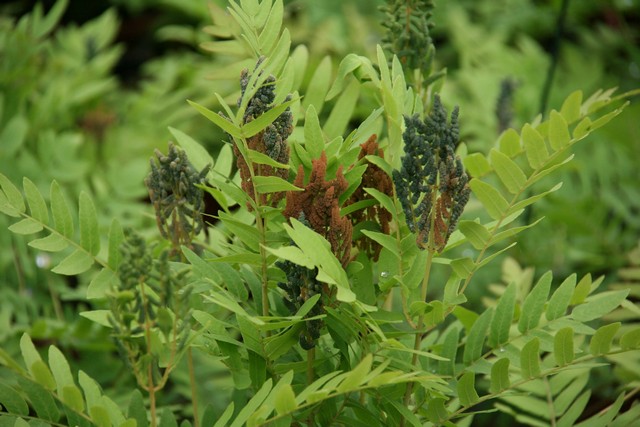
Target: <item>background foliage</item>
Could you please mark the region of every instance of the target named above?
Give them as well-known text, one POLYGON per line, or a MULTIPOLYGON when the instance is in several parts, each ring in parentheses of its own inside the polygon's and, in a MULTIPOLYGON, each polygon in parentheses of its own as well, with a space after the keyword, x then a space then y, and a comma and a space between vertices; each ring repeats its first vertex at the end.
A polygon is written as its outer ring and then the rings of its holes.
MULTIPOLYGON (((281 350, 294 342, 311 302, 292 313, 271 293, 272 312, 282 319, 259 319, 264 301, 250 300, 238 308, 232 303, 260 293, 259 259, 276 259, 256 246, 256 236, 244 226, 252 217, 247 209, 228 209, 249 202, 223 178, 235 176, 228 135, 201 118, 202 106, 219 109, 220 99, 232 106, 240 96, 240 70, 255 67, 255 53, 232 43, 241 30, 224 11, 227 2, 212 3, 144 0, 103 4, 93 10, 63 1, 37 6, 21 3, 4 4, 0 24, 0 159, 5 199, 18 204, 13 184, 24 193, 31 216, 54 227, 63 237, 33 244, 33 225, 2 215, 0 239, 0 302, 1 374, 0 401, 7 412, 54 421, 64 412, 67 423, 146 425, 150 395, 133 392, 136 380, 143 390, 155 387, 143 371, 134 379, 118 357, 124 343, 113 339, 106 294, 121 262, 116 248, 130 226, 152 243, 147 249, 161 278, 163 266, 159 255, 168 244, 157 238, 156 223, 143 183, 154 148, 165 150, 167 139, 178 141, 198 172, 213 162, 206 212, 217 215, 204 249, 193 246, 174 262, 193 265, 192 292, 184 297, 192 311, 179 317, 197 325, 185 344, 169 316, 168 333, 124 344, 132 364, 172 371, 157 398, 161 424, 194 418, 189 374, 211 379, 198 384, 201 425, 209 425, 226 414, 239 425, 256 413, 289 414, 292 394, 301 421, 320 403, 326 417, 339 416, 338 401, 347 416, 366 424, 372 401, 357 396, 374 396, 383 384, 398 398, 385 404, 387 413, 413 420, 398 404, 411 376, 391 376, 393 370, 409 371, 410 354, 382 346, 378 360, 366 355, 371 338, 351 339, 352 333, 379 334, 394 340, 396 317, 386 311, 364 327, 357 306, 327 307, 324 322, 336 347, 332 353, 326 332, 316 368, 316 390, 299 388, 305 373, 304 352, 281 350), (72 242, 75 258, 59 251, 72 242), (334 368, 350 372, 330 380, 334 368), (386 370, 385 382, 374 378, 386 370)), ((563 182, 564 186, 533 205, 511 225, 525 227, 543 217, 535 227, 488 251, 489 257, 517 240, 515 248, 478 271, 466 292, 468 313, 462 310, 436 334, 425 337, 425 349, 437 356, 450 354, 452 342, 466 336, 465 350, 457 355, 466 366, 481 356, 493 363, 465 371, 435 359, 421 361, 424 372, 457 373, 453 380, 423 377, 416 399, 430 400, 430 422, 441 422, 438 399, 456 391, 459 405, 490 409, 478 400, 511 386, 517 375, 535 376, 535 370, 574 363, 574 357, 605 354, 615 334, 617 348, 632 347, 633 335, 618 341, 637 322, 638 194, 635 161, 639 156, 636 102, 571 150, 576 158, 525 190, 530 197, 563 182), (561 299, 560 289, 595 289, 598 282, 609 308, 543 326, 538 340, 507 347, 495 319, 526 302, 536 289, 550 297, 545 319, 553 320, 551 301, 561 299), (522 357, 540 352, 549 356, 520 373, 522 357), (485 333, 493 353, 481 354, 485 333)), ((569 95, 580 88, 587 96, 598 89, 619 86, 618 93, 638 87, 640 57, 638 47, 638 5, 631 2, 571 2, 560 45, 556 36, 560 2, 458 2, 439 3, 434 10, 432 36, 436 49, 434 70, 446 70, 446 78, 432 83, 448 108, 461 107, 460 137, 469 152, 489 155, 502 130, 496 111, 503 81, 513 81, 507 125, 519 129, 539 115, 545 77, 555 49, 558 61, 546 112, 556 108, 568 122, 569 95)), ((380 67, 360 71, 361 82, 385 70, 375 45, 382 40, 381 14, 365 2, 289 2, 284 4, 284 25, 289 31, 293 72, 287 91, 277 85, 273 107, 282 103, 290 91, 306 95, 292 98, 293 132, 292 175, 299 167, 308 176, 321 150, 308 142, 319 135, 313 126, 316 120, 329 144, 341 136, 357 147, 374 132, 393 132, 369 114, 386 101, 384 92, 358 85, 340 61, 353 52, 380 67)), ((549 424, 531 415, 548 412, 547 400, 554 399, 556 416, 575 413, 585 419, 610 405, 623 405, 629 420, 638 412, 622 401, 624 387, 636 387, 640 375, 637 353, 606 356, 615 367, 587 366, 523 386, 497 404, 507 423, 549 424)), ((476 196, 467 207, 462 237, 469 242, 453 249, 447 260, 477 256, 471 232, 483 234, 472 220, 480 216, 482 225, 491 222, 476 196)), ((312 239, 303 229, 277 223, 266 209, 262 214, 270 249, 283 251, 289 241, 312 239)), ((347 268, 350 280, 378 283, 377 291, 396 286, 388 248, 369 277, 347 268)), ((335 148, 326 169, 331 176, 342 163, 349 185, 363 169, 347 172, 358 151, 335 148)), ((157 294, 185 287, 175 263, 176 276, 153 289, 157 294)), ((355 288, 358 300, 366 304, 382 303, 380 294, 355 288)), ((119 303, 145 306, 141 295, 122 294, 119 303)), ((445 283, 450 272, 436 265, 432 281, 445 283)), ((286 277, 270 263, 271 287, 286 277)), ((249 124, 226 112, 236 128, 249 124)), ((430 290, 430 298, 447 302, 440 291, 430 290)), ((3 416, 5 425, 21 424, 21 419, 3 416)), ((536 166, 524 155, 519 168, 536 166)), ((340 270, 312 260, 339 277, 340 270)), ((281 78, 283 64, 269 71, 281 78)), ((478 425, 493 416, 476 416, 478 425)), ((583 303, 574 294, 568 304, 583 303)), ((479 172, 464 161, 473 177, 479 172)), ((418 305, 411 314, 423 318, 418 305)), ((500 185, 494 174, 488 182, 500 185)))

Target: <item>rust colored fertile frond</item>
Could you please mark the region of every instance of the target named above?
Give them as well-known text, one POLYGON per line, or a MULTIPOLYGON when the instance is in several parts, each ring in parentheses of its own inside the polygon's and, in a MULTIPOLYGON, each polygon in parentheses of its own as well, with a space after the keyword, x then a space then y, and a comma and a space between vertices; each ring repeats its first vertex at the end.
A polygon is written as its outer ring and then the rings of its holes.
MULTIPOLYGON (((288 108, 262 131, 247 140, 248 148, 267 155, 274 160, 285 165, 289 163, 289 148, 287 140, 293 129, 292 113, 288 108)), ((275 80, 274 76, 269 76, 249 101, 243 119, 243 124, 250 122, 274 107, 273 102, 275 98, 275 80)), ((254 200, 261 205, 276 206, 278 202, 284 198, 285 192, 270 193, 257 195, 254 188, 248 164, 241 154, 238 148, 234 144, 234 153, 237 159, 237 166, 240 172, 242 180, 242 189, 254 200)), ((263 164, 253 164, 253 176, 277 176, 287 181, 289 174, 288 169, 275 167, 263 164)), ((239 106, 245 93, 251 76, 246 68, 242 72, 240 81, 241 85, 242 95, 238 101, 239 106)), ((261 63, 260 59, 256 67, 261 63)))
MULTIPOLYGON (((367 162, 367 168, 363 174, 361 183, 352 195, 347 203, 348 205, 373 198, 363 189, 368 188, 373 188, 393 198, 393 185, 390 177, 381 169, 373 163, 367 162)), ((377 204, 354 212, 350 216, 354 225, 366 221, 378 224, 382 233, 388 234, 390 229, 391 213, 377 204)), ((384 157, 383 150, 379 148, 377 141, 377 137, 374 133, 364 144, 361 144, 361 150, 357 160, 363 159, 368 155, 372 155, 384 157)), ((381 245, 363 236, 356 240, 358 246, 370 254, 377 261, 381 249, 381 245)))
POLYGON ((332 251, 345 267, 349 263, 351 249, 352 225, 349 219, 340 215, 339 197, 347 189, 348 184, 342 172, 342 167, 339 168, 334 179, 326 181, 325 178, 327 163, 326 155, 323 151, 320 159, 314 160, 312 170, 308 184, 304 185, 304 169, 300 166, 294 185, 305 190, 298 192, 287 192, 285 209, 283 213, 286 218, 305 218, 312 229, 327 239, 331 245, 332 251))

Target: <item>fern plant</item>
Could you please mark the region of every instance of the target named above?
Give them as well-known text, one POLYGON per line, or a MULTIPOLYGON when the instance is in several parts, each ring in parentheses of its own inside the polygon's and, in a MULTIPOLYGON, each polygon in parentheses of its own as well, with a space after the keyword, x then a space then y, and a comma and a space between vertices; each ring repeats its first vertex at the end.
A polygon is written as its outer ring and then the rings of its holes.
MULTIPOLYGON (((484 307, 467 300, 467 290, 478 282, 478 272, 516 244, 514 237, 536 225, 541 219, 518 225, 526 209, 560 188, 556 171, 573 160, 572 147, 617 116, 628 105, 613 90, 599 91, 585 100, 579 90, 568 97, 559 110, 516 129, 505 130, 489 153, 471 152, 459 139, 457 109, 448 115, 445 98, 430 95, 428 67, 406 72, 399 53, 378 47, 375 60, 351 53, 342 60, 333 81, 322 73, 306 87, 300 77, 309 60, 299 47, 290 54, 290 35, 282 26, 284 8, 282 0, 232 0, 228 9, 232 21, 219 21, 208 31, 230 38, 208 45, 212 50, 240 57, 221 73, 238 81, 234 99, 217 93, 215 109, 190 101, 190 105, 226 134, 226 143, 215 156, 182 130, 169 128, 180 149, 171 145, 169 157, 157 153, 148 183, 162 236, 171 241, 154 238, 127 237, 116 219, 102 242, 94 204, 86 193, 80 194, 76 218, 54 180, 48 202, 27 177, 21 189, 0 174, 0 211, 15 220, 9 231, 30 237, 30 246, 66 255, 52 271, 72 276, 93 271, 86 298, 110 301, 110 308, 91 309, 82 315, 111 329, 141 388, 149 394, 148 413, 140 390, 118 400, 106 396, 88 374, 79 371, 76 382, 66 359, 54 345, 45 363, 28 336, 21 337, 22 364, 8 352, 1 352, 0 404, 11 425, 23 425, 32 419, 51 425, 177 425, 171 406, 157 403, 181 356, 193 351, 210 360, 232 385, 222 410, 203 389, 208 377, 192 382, 193 425, 221 426, 356 425, 468 425, 496 409, 530 425, 621 425, 638 416, 639 406, 627 404, 639 389, 621 387, 614 403, 595 415, 584 413, 591 394, 586 388, 591 374, 618 357, 639 354, 640 328, 600 321, 619 307, 637 311, 627 289, 597 290, 603 280, 571 275, 555 279, 550 270, 535 278, 528 271, 507 263, 504 283, 493 286, 497 296, 484 307), (380 104, 354 129, 347 133, 360 92, 373 93, 380 104), (210 194, 221 207, 201 237, 201 190, 210 194), (331 111, 323 124, 319 112, 330 105, 331 111), (417 77, 418 85, 407 84, 407 76, 417 77)), ((428 12, 408 17, 428 21, 428 12)))

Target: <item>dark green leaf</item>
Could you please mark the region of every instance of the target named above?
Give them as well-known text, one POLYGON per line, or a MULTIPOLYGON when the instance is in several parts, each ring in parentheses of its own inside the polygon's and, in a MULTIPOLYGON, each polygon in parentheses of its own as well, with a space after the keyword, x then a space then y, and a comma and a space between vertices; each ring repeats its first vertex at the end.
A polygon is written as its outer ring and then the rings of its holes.
POLYGON ((620 328, 621 324, 620 322, 616 322, 608 325, 605 325, 599 328, 598 329, 591 339, 590 346, 590 352, 594 355, 600 355, 607 354, 610 350, 613 339, 615 335, 620 328))
POLYGON ((491 393, 497 394, 503 390, 507 389, 510 385, 509 374, 509 370, 510 360, 507 358, 501 358, 494 363, 491 368, 491 380, 490 389, 491 393))
POLYGON ((77 249, 64 259, 55 267, 51 270, 55 273, 65 275, 78 275, 90 269, 94 262, 94 260, 88 253, 81 249, 77 249))
POLYGON ((457 387, 457 391, 460 402, 462 406, 471 406, 476 403, 480 399, 475 389, 475 375, 472 371, 467 371, 458 381, 457 387))
POLYGON ((306 111, 304 129, 304 146, 312 159, 316 159, 320 158, 322 152, 325 148, 325 142, 324 138, 315 107, 310 104, 306 111))
POLYGON ((57 422, 60 417, 60 412, 51 394, 40 385, 20 377, 18 381, 20 387, 25 393, 28 400, 38 416, 44 420, 48 421, 57 422))
POLYGON ((31 217, 45 225, 49 224, 49 215, 46 203, 42 195, 36 186, 32 181, 25 177, 23 180, 23 188, 30 210, 31 217))
POLYGON ((478 359, 482 355, 483 346, 493 315, 493 308, 488 308, 478 317, 471 328, 467 337, 463 355, 463 362, 467 365, 469 365, 478 359))
POLYGON ((0 210, 13 217, 18 217, 27 210, 22 195, 17 187, 4 175, 0 173, 0 187, 5 196, 4 200, 0 199, 2 201, 2 205, 0 205, 0 210))
POLYGON ((588 298, 586 302, 575 307, 572 312, 571 315, 574 319, 583 322, 593 320, 599 318, 617 308, 629 293, 629 289, 624 289, 622 290, 604 292, 588 298))
POLYGON ((143 396, 139 390, 134 390, 131 395, 128 406, 127 414, 128 418, 132 418, 136 420, 137 424, 137 427, 148 427, 148 421, 146 409, 144 403, 143 396))
POLYGON ((506 289, 498 302, 491 324, 490 328, 489 345, 494 349, 507 342, 509 338, 509 332, 513 319, 516 300, 516 283, 512 282, 506 289))
POLYGON ((97 214, 93 203, 89 195, 84 191, 80 193, 79 202, 79 215, 80 237, 80 245, 93 255, 97 255, 100 249, 100 238, 97 214))
POLYGON ((640 347, 640 328, 635 328, 623 334, 620 340, 620 346, 623 350, 627 350, 636 349, 640 347))
POLYGON ((574 358, 574 347, 573 338, 574 332, 571 327, 566 327, 557 331, 554 340, 554 355, 557 365, 564 366, 572 362, 574 358))
POLYGON ((562 416, 561 418, 557 420, 556 427, 571 427, 575 425, 575 421, 578 419, 585 409, 591 395, 591 390, 587 390, 583 393, 576 399, 562 416))
POLYGON ((0 155, 5 159, 11 159, 23 144, 29 127, 29 124, 23 115, 16 115, 9 120, 0 134, 0 155))
POLYGON ((27 403, 17 391, 10 387, 0 382, 0 405, 11 414, 26 416, 29 414, 29 408, 27 403))
POLYGON ((546 312, 546 316, 547 320, 554 320, 564 316, 568 307, 576 285, 577 275, 573 274, 565 279, 562 284, 558 287, 549 300, 546 312))
POLYGON ((536 337, 527 342, 523 347, 520 354, 520 363, 522 372, 522 376, 525 380, 540 376, 540 361, 539 354, 540 342, 538 338, 536 337))
POLYGON ((272 388, 272 380, 268 379, 263 385, 242 409, 238 414, 234 420, 230 427, 241 427, 248 420, 251 415, 253 415, 267 397, 270 392, 272 388))
POLYGON ((460 221, 458 227, 468 240, 476 249, 480 250, 484 248, 491 237, 491 233, 487 229, 485 226, 475 221, 464 220, 460 221))
POLYGON ((54 221, 55 229, 64 236, 69 238, 73 238, 74 227, 70 209, 63 195, 58 183, 54 180, 51 185, 50 194, 51 208, 54 221))
POLYGON ((552 279, 552 273, 549 271, 542 276, 524 301, 521 312, 521 316, 518 324, 518 328, 521 333, 525 333, 531 329, 535 328, 538 324, 542 313, 544 309, 544 305, 548 296, 552 279))

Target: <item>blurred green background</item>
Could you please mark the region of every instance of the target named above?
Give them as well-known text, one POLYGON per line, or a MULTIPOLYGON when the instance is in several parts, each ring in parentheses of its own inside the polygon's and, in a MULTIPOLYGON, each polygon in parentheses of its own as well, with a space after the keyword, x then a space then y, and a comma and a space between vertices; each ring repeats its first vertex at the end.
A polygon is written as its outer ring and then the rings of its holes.
MULTIPOLYGON (((170 135, 166 127, 173 126, 201 141, 215 154, 224 137, 185 103, 186 98, 208 106, 214 104, 214 91, 228 96, 238 92, 237 79, 222 71, 230 58, 205 49, 213 37, 205 31, 213 15, 224 14, 225 1, 181 0, 71 0, 67 3, 23 1, 3 2, 0 6, 0 171, 18 185, 26 175, 46 194, 52 178, 61 184, 69 200, 75 200, 82 189, 92 193, 104 228, 115 216, 144 233, 153 233, 155 226, 143 182, 154 147, 165 151, 170 135)), ((587 97, 597 89, 618 86, 620 93, 640 87, 640 0, 570 0, 561 32, 559 24, 563 1, 534 0, 436 0, 433 35, 438 68, 448 70, 441 96, 447 106, 460 105, 462 138, 471 151, 489 152, 504 125, 517 128, 541 114, 545 82, 555 56, 557 62, 545 111, 559 107, 568 94, 580 88, 587 97), (506 100, 509 114, 500 121, 496 111, 500 99, 506 100), (512 90, 501 93, 505 84, 512 90)), ((561 171, 564 186, 527 212, 528 219, 546 218, 532 230, 518 235, 518 245, 510 254, 518 264, 541 271, 552 269, 556 278, 578 273, 607 274, 607 284, 620 281, 619 272, 633 265, 628 256, 640 239, 640 125, 640 102, 634 100, 621 116, 576 147, 576 159, 561 171)), ((52 260, 27 246, 23 239, 6 231, 9 221, 0 216, 0 345, 16 354, 18 337, 25 331, 41 343, 54 342, 73 356, 77 365, 114 390, 127 386, 127 376, 114 355, 107 331, 76 315, 88 306, 85 296, 88 277, 63 278, 47 272, 52 260)), ((375 47, 383 36, 381 0, 285 0, 286 22, 294 43, 308 45, 311 69, 329 54, 335 71, 342 56, 352 52, 375 58, 375 47)), ((500 277, 500 262, 475 279, 477 286, 470 288, 470 300, 480 301, 490 283, 500 277)), ((175 402, 188 393, 187 380, 178 375, 164 399, 175 402)), ((374 95, 362 94, 357 106, 362 120, 370 113, 374 95)), ((605 386, 597 391, 606 399, 613 393, 605 386)), ((473 218, 475 211, 471 204, 466 215, 473 218)))

